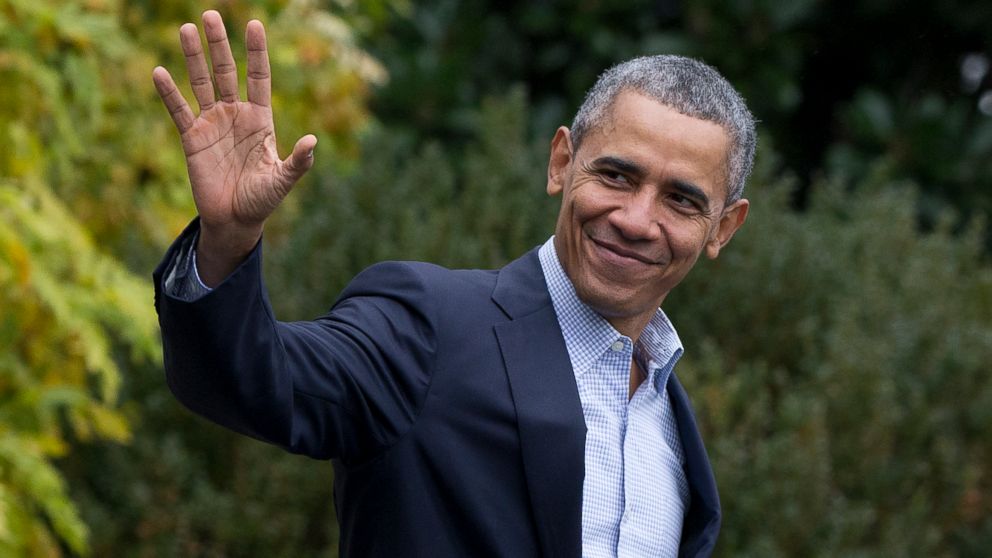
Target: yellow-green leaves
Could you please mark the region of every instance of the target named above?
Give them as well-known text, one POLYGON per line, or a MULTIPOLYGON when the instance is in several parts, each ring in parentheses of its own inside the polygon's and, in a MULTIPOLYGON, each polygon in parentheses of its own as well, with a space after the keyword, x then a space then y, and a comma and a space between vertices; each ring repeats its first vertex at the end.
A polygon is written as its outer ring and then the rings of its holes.
POLYGON ((33 179, 0 179, 0 338, 3 354, 0 358, 0 485, 5 513, 0 515, 0 545, 30 555, 49 547, 49 537, 39 535, 50 525, 55 534, 77 553, 85 551, 86 530, 67 497, 63 481, 48 460, 66 453, 71 441, 98 438, 126 441, 131 434, 126 419, 115 409, 121 378, 121 366, 128 365, 128 354, 117 349, 129 346, 131 358, 158 360, 157 330, 153 312, 148 308, 148 285, 98 249, 87 232, 53 194, 33 179))
MULTIPOLYGON (((152 88, 151 71, 156 64, 167 65, 180 84, 187 80, 177 32, 184 21, 199 21, 200 5, 179 0, 143 3, 113 1, 0 0, 0 501, 0 556, 59 556, 63 547, 75 554, 87 554, 87 531, 52 460, 69 453, 76 442, 99 439, 127 442, 133 431, 117 400, 129 369, 161 361, 149 275, 164 248, 194 214, 179 138, 152 88)), ((355 45, 347 26, 313 2, 252 2, 235 0, 222 5, 242 74, 244 70, 243 29, 249 17, 261 18, 270 29, 277 120, 284 154, 291 146, 290 140, 309 131, 334 140, 325 144, 348 147, 351 134, 368 119, 365 102, 369 82, 382 78, 382 68, 355 45)))

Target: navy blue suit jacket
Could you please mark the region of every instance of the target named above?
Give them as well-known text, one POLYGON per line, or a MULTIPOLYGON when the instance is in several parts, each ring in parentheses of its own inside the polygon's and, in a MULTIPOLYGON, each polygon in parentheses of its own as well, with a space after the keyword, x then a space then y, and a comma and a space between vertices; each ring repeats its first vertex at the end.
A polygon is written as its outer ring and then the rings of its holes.
MULTIPOLYGON (((375 265, 356 276, 327 314, 313 321, 286 323, 275 320, 262 282, 260 248, 213 292, 194 302, 185 302, 161 293, 162 275, 180 243, 191 236, 193 226, 172 247, 154 277, 168 383, 178 399, 194 411, 226 427, 312 457, 333 459, 342 556, 519 557, 580 557, 585 424, 573 372, 535 249, 498 271, 453 271, 429 264, 392 262, 375 265)), ((684 448, 691 500, 683 530, 680 556, 709 556, 721 524, 717 490, 686 394, 673 375, 668 387, 684 448)))

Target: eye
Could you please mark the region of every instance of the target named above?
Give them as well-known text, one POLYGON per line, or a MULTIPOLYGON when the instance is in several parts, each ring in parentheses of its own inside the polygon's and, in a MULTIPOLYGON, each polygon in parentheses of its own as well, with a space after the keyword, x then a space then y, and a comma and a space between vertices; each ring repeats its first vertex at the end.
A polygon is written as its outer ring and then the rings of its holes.
POLYGON ((606 180, 608 182, 618 185, 629 185, 630 181, 626 175, 618 171, 608 169, 600 171, 600 173, 606 180))
POLYGON ((678 208, 685 209, 690 209, 694 210, 699 208, 696 201, 691 198, 678 193, 674 193, 669 194, 669 198, 678 208))

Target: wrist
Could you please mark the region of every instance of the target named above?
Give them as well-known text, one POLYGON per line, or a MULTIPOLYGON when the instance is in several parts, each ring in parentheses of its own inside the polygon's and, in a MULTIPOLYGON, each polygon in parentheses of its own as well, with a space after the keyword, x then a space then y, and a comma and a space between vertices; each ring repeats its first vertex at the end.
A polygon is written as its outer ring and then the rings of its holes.
POLYGON ((212 288, 217 286, 241 264, 251 253, 262 237, 262 226, 248 226, 228 225, 220 227, 204 223, 201 218, 200 231, 196 249, 196 263, 199 276, 206 285, 212 288))

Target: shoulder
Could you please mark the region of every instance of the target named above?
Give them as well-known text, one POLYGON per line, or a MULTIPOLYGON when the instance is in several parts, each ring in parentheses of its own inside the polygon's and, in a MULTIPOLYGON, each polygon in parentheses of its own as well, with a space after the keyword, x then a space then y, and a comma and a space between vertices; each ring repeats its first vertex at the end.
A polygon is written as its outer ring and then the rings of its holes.
POLYGON ((409 296, 446 298, 460 294, 490 294, 495 284, 497 271, 491 270, 453 270, 431 263, 407 261, 387 261, 372 265, 356 275, 340 296, 338 300, 356 296, 409 296))
POLYGON ((485 326, 501 319, 501 314, 491 298, 494 272, 470 270, 452 270, 428 263, 391 261, 376 264, 356 275, 331 308, 319 321, 325 325, 344 332, 349 336, 382 347, 382 352, 395 355, 419 355, 423 360, 421 369, 434 371, 439 354, 448 357, 462 353, 464 347, 478 339, 485 326))
MULTIPOLYGON (((451 269, 435 264, 411 261, 388 261, 374 264, 355 276, 339 297, 335 306, 358 297, 387 298, 432 317, 450 319, 493 307, 501 317, 526 314, 551 302, 535 248, 500 269, 451 269)), ((459 319, 452 320, 459 324, 459 319)))

